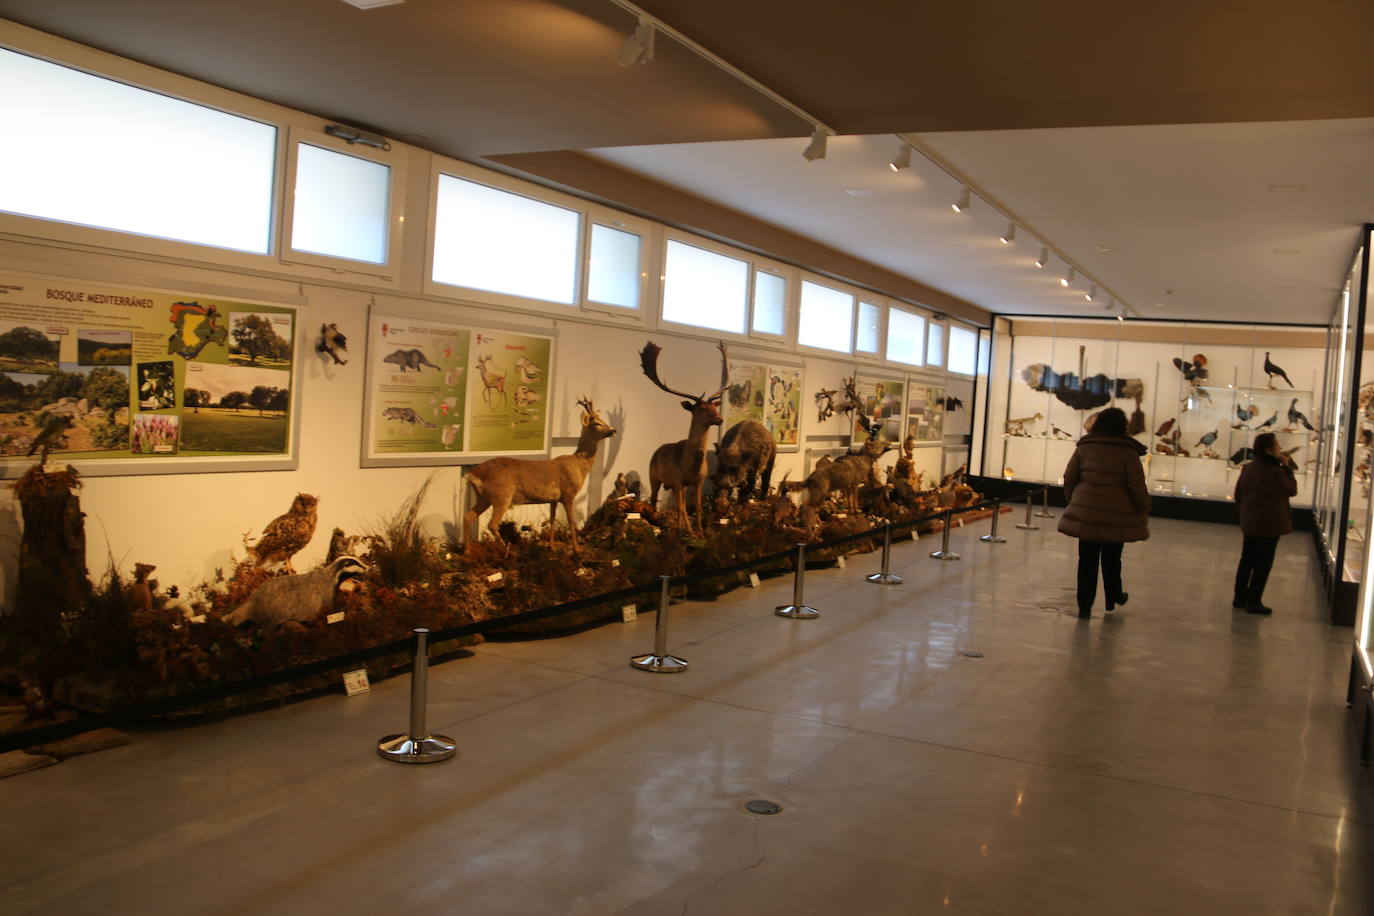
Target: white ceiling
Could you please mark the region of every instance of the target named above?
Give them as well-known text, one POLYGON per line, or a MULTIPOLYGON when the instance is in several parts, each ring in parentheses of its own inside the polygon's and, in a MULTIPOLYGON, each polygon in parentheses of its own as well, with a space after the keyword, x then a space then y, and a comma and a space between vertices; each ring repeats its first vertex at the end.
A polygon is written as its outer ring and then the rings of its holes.
POLYGON ((800 156, 804 141, 780 139, 593 149, 588 154, 808 236, 999 313, 1102 316, 1107 296, 1086 303, 1087 280, 1065 289, 1058 282, 1066 267, 1057 257, 1042 271, 1032 265, 1043 241, 1104 284, 1139 317, 1242 321, 1325 323, 1332 312, 1364 222, 1374 220, 1374 118, 1311 121, 955 132, 911 135, 1019 221, 1018 235, 1011 246, 998 241, 1007 219, 976 196, 970 211, 952 211, 961 184, 917 153, 910 168, 895 174, 887 165, 899 147, 895 135, 831 137, 826 159, 808 162, 800 156), (1300 191, 1270 191, 1270 185, 1305 187, 1300 191))

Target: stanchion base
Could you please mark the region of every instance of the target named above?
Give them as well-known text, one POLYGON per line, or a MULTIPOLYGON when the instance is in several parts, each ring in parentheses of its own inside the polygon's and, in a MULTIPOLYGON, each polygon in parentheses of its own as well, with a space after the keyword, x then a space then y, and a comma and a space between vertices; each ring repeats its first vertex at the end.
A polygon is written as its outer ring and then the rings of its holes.
POLYGON ((980 536, 979 540, 988 543, 1005 543, 1007 539, 999 535, 988 534, 986 535, 980 536))
POLYGON ((651 653, 631 658, 630 663, 633 667, 655 673, 679 673, 685 671, 688 667, 688 662, 681 658, 669 655, 659 656, 651 653))
POLYGON ((814 608, 805 605, 801 606, 790 605, 786 606, 779 606, 775 608, 775 615, 793 619, 813 619, 820 616, 820 611, 814 608))
POLYGON ((930 557, 941 560, 953 561, 960 560, 961 556, 957 553, 950 551, 938 550, 930 553, 930 557))
POLYGON ((378 742, 377 750, 379 757, 399 763, 420 764, 439 762, 453 757, 456 751, 456 745, 452 738, 440 735, 429 735, 419 738, 413 738, 407 734, 399 734, 385 737, 378 742))
POLYGON ((903 578, 895 574, 887 573, 875 573, 867 576, 866 581, 879 584, 894 585, 903 583, 903 578))
POLYGON ((1034 524, 1022 523, 1018 523, 1015 527, 1022 530, 1040 530, 1040 526, 1034 524))
POLYGON ((1057 517, 1055 514, 1044 511, 1040 512, 1033 513, 1034 517, 1048 519, 1052 519, 1057 517))

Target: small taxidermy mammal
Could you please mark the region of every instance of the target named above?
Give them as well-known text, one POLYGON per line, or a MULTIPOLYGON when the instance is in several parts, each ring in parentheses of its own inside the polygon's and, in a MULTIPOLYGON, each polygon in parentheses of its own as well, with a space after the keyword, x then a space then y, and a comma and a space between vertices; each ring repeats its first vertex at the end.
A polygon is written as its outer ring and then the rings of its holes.
POLYGON ((320 335, 316 343, 316 351, 330 356, 336 365, 346 365, 347 361, 341 357, 340 353, 347 352, 347 337, 339 331, 336 324, 321 325, 320 335))
POLYGON ((223 618, 225 622, 235 625, 251 622, 261 626, 281 626, 290 622, 307 622, 314 619, 322 609, 331 606, 336 590, 345 582, 362 577, 366 568, 358 559, 351 556, 341 556, 331 563, 304 574, 279 576, 263 582, 244 603, 223 618))
POLYGON ((153 602, 153 590, 148 579, 149 574, 155 570, 156 566, 150 564, 136 563, 135 568, 135 580, 130 586, 130 591, 135 609, 145 611, 151 611, 153 602))

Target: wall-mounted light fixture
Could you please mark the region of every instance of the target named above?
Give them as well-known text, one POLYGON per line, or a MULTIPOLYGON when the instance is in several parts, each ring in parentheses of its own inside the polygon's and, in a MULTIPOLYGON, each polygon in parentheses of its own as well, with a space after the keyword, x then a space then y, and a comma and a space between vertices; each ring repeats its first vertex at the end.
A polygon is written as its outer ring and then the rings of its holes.
POLYGON ((908 168, 911 164, 912 148, 904 142, 902 142, 896 155, 889 163, 889 167, 895 172, 908 168))
POLYGON ((1042 246, 1040 253, 1034 262, 1035 267, 1043 269, 1046 266, 1049 260, 1049 253, 1047 247, 1042 246))
POLYGON ((1016 231, 1015 222, 1009 221, 1003 233, 999 238, 1003 244, 1010 244, 1015 239, 1016 231))
POLYGON ((956 212, 962 212, 969 208, 971 200, 971 192, 968 186, 963 186, 958 200, 952 205, 952 209, 956 212))
POLYGON ((1064 275, 1059 282, 1062 287, 1068 287, 1074 281, 1076 273, 1075 268, 1069 265, 1064 275))

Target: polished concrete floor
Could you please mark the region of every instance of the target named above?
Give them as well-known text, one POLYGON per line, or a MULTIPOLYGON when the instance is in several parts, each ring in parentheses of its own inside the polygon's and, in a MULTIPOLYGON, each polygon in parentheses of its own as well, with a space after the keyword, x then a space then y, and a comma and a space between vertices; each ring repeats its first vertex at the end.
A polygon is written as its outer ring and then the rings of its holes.
POLYGON ((1152 541, 1126 548, 1127 607, 1083 623, 1071 615, 1075 541, 1002 525, 1007 545, 978 543, 987 521, 953 532, 960 563, 929 560, 932 539, 894 547, 893 567, 907 582, 890 588, 864 582, 875 556, 807 576, 806 597, 824 616, 796 622, 771 613, 792 596, 789 578, 672 609, 671 650, 691 661, 686 674, 657 675, 630 669, 627 658, 653 646, 654 614, 556 641, 482 645, 474 656, 431 668, 430 727, 459 741, 456 759, 428 767, 397 766, 374 755, 376 738, 405 728, 409 678, 390 679, 359 698, 331 697, 202 726, 135 733, 132 744, 0 782, 0 911, 7 913, 361 913, 398 909, 470 914, 1186 914, 1374 914, 1374 791, 1356 759, 1354 718, 1343 705, 1351 632, 1323 623, 1310 537, 1285 537, 1267 599, 1277 613, 1262 619, 1230 609, 1230 579, 1239 538, 1236 528, 1158 519, 1152 541), (777 801, 783 813, 762 817, 743 810, 750 799, 777 801))

